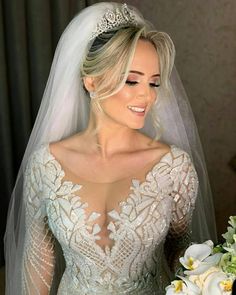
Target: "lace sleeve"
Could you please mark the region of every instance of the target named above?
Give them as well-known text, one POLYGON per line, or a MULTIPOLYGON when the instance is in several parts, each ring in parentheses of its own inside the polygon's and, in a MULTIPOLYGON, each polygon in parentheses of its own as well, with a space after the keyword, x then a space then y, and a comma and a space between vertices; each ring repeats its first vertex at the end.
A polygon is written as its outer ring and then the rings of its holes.
POLYGON ((48 226, 46 214, 44 214, 42 195, 42 170, 39 162, 36 161, 35 157, 31 157, 25 171, 24 178, 24 198, 26 214, 26 232, 23 258, 22 273, 22 294, 28 294, 32 295, 37 294, 49 294, 54 270, 54 238, 48 226))
POLYGON ((198 189, 198 179, 197 174, 189 156, 187 153, 184 153, 181 163, 175 177, 174 178, 174 182, 172 194, 173 201, 172 210, 172 214, 169 231, 167 236, 165 248, 166 252, 166 256, 171 269, 174 271, 177 267, 179 257, 183 251, 184 251, 191 241, 191 224, 192 214, 194 207, 198 189))

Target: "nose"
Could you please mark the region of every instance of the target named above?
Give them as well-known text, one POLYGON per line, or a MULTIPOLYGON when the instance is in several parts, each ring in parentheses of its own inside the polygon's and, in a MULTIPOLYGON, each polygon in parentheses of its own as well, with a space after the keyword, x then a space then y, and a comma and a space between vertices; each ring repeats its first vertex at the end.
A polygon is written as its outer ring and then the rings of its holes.
POLYGON ((153 98, 153 96, 152 89, 151 89, 149 84, 147 85, 142 85, 142 87, 140 87, 138 95, 139 98, 145 100, 145 102, 148 102, 152 100, 153 98))

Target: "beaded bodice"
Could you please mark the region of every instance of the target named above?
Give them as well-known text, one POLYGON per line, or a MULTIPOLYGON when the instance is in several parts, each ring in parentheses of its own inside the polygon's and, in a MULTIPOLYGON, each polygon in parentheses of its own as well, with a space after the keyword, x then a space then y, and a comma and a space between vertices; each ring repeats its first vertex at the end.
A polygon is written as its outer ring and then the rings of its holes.
POLYGON ((93 211, 87 214, 88 204, 79 196, 84 186, 63 180, 65 174, 60 164, 50 152, 48 145, 43 145, 31 156, 25 172, 24 191, 26 206, 26 233, 25 250, 23 260, 23 294, 49 294, 54 274, 55 258, 54 244, 56 238, 62 249, 66 264, 65 270, 58 289, 58 294, 162 294, 164 279, 164 258, 163 247, 166 236, 171 235, 173 241, 186 234, 194 205, 198 183, 196 173, 188 154, 175 146, 155 164, 147 174, 143 182, 136 179, 131 179, 130 192, 125 200, 119 203, 118 208, 108 211, 109 221, 107 225, 109 244, 103 247, 99 245, 101 229, 97 221, 101 213, 93 211))

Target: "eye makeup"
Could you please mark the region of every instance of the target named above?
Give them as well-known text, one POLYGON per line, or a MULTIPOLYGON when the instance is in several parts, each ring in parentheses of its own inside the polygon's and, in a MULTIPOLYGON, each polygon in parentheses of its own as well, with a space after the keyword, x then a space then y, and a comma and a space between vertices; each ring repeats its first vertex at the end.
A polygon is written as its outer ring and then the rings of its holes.
MULTIPOLYGON (((136 85, 140 83, 140 77, 138 77, 135 75, 130 75, 127 77, 126 84, 127 84, 131 86, 132 86, 136 85)), ((158 77, 153 78, 153 76, 150 82, 149 81, 150 86, 155 87, 159 87, 160 85, 160 78, 158 77)))

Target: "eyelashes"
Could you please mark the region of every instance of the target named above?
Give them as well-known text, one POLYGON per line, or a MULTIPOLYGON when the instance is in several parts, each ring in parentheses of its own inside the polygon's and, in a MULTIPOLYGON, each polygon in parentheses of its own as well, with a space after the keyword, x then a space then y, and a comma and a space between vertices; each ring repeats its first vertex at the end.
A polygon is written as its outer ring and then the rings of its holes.
MULTIPOLYGON (((140 82, 127 80, 126 83, 127 84, 131 86, 134 86, 138 84, 140 82)), ((151 88, 152 87, 155 87, 156 88, 160 86, 160 84, 156 83, 150 83, 151 88)))
POLYGON ((149 84, 153 87, 157 87, 156 88, 160 86, 160 84, 151 83, 149 84))
POLYGON ((126 83, 127 84, 132 86, 138 84, 138 82, 136 81, 131 81, 127 80, 126 83))

